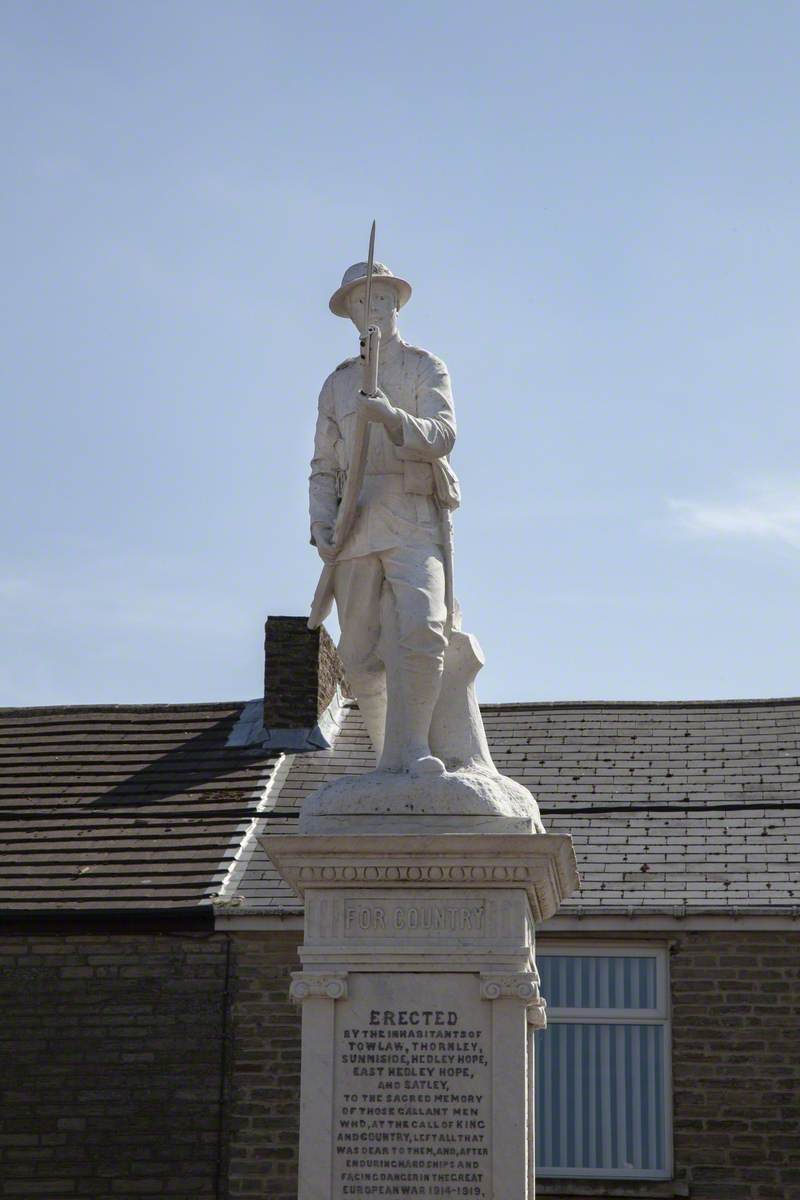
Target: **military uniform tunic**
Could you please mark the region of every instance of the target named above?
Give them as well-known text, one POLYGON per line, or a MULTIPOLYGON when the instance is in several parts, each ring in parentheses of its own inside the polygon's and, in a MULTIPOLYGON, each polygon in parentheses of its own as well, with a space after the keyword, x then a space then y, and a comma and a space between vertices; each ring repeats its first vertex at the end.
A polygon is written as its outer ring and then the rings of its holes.
MULTIPOLYGON (((396 338, 380 349, 378 384, 402 417, 402 428, 395 442, 381 424, 369 422, 365 478, 353 527, 337 561, 386 550, 401 544, 442 543, 432 464, 446 457, 453 447, 456 429, 449 376, 445 365, 431 353, 409 346, 396 338)), ((321 392, 310 483, 310 520, 333 528, 353 445, 362 368, 360 358, 346 361, 327 378, 321 392)))
MULTIPOLYGON (((391 622, 402 668, 425 672, 427 661, 439 671, 446 643, 442 536, 437 494, 446 483, 443 465, 455 442, 456 429, 449 375, 442 360, 395 337, 380 349, 378 385, 401 415, 401 429, 393 436, 378 422, 369 422, 365 476, 352 529, 338 555, 334 575, 334 591, 342 634, 339 648, 349 673, 374 672, 387 655, 378 645, 391 622), (395 603, 389 612, 387 588, 395 603)), ((333 529, 354 442, 362 363, 358 358, 343 363, 326 380, 321 391, 310 480, 310 520, 333 529)))

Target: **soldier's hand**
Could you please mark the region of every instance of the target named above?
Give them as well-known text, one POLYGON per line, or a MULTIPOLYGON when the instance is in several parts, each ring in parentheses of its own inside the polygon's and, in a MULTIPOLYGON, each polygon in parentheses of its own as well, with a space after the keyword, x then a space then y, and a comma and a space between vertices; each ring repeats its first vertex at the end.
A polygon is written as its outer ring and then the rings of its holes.
POLYGON ((321 523, 315 523, 312 527, 312 536, 318 552, 325 563, 330 563, 336 560, 337 552, 332 540, 333 536, 333 532, 331 528, 321 523))
POLYGON ((377 395, 373 397, 365 395, 363 392, 359 392, 360 403, 366 411, 367 416, 370 421, 383 424, 390 434, 398 434, 402 424, 402 419, 398 410, 391 403, 386 395, 379 389, 377 395))

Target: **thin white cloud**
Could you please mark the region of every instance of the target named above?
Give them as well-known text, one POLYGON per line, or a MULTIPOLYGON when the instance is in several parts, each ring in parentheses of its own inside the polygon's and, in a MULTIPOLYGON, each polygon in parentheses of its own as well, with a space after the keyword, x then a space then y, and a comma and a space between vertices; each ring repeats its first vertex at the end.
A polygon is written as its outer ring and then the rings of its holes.
POLYGON ((670 510, 681 528, 697 536, 721 538, 739 538, 784 544, 800 549, 800 483, 779 485, 763 483, 754 483, 746 487, 742 498, 732 501, 704 501, 673 499, 669 501, 670 510))

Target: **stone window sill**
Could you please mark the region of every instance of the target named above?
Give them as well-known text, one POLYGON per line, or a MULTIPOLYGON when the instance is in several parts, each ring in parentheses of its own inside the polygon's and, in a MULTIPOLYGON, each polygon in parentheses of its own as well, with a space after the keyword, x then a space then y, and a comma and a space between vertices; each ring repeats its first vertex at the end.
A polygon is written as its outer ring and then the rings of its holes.
POLYGON ((536 1186, 537 1196, 550 1196, 568 1198, 572 1200, 634 1200, 672 1200, 679 1197, 690 1197, 689 1184, 683 1180, 647 1181, 627 1181, 619 1179, 551 1179, 537 1179, 536 1186))

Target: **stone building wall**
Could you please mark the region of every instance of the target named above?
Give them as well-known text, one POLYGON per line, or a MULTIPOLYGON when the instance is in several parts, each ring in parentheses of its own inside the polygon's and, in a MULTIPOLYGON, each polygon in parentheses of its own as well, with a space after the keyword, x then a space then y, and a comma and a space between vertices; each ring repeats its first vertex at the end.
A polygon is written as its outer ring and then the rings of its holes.
POLYGON ((542 1181, 536 1191, 550 1200, 582 1200, 625 1196, 638 1198, 687 1196, 694 1200, 800 1200, 800 932, 713 931, 664 934, 671 946, 672 1052, 675 1183, 585 1183, 564 1185, 554 1180, 542 1181))
POLYGON ((688 1171, 692 1200, 798 1200, 800 1196, 800 932, 697 932, 678 938, 671 959, 673 1010, 673 1080, 676 1162, 688 1171))
POLYGON ((122 1200, 162 1197, 216 1200, 222 1135, 220 1089, 224 1042, 227 939, 219 934, 111 934, 0 936, 0 1195, 6 1200, 36 1196, 51 1200, 87 1197, 122 1200))
POLYGON ((53 1200, 92 1196, 112 1200, 179 1198, 206 1200, 296 1197, 299 1105, 300 1013, 288 1000, 289 972, 296 967, 300 934, 110 933, 18 935, 0 937, 0 1198, 12 1200, 35 1196, 53 1200))
POLYGON ((231 1055, 229 1065, 228 1144, 229 1200, 297 1200, 297 1187, 300 1083, 300 1009, 288 999, 291 971, 299 968, 298 948, 302 939, 299 932, 233 934, 234 981, 231 1009, 231 1055))
MULTIPOLYGON (((296 1200, 301 1013, 288 1002, 289 972, 296 967, 299 932, 200 934, 180 933, 1 936, 0 1197, 15 1200, 35 1196, 56 1200, 84 1196, 160 1200, 296 1200)), ((692 1200, 800 1200, 800 932, 704 932, 671 935, 674 1134, 677 1184, 540 1184, 538 1194, 566 1198, 691 1196, 692 1200)))

